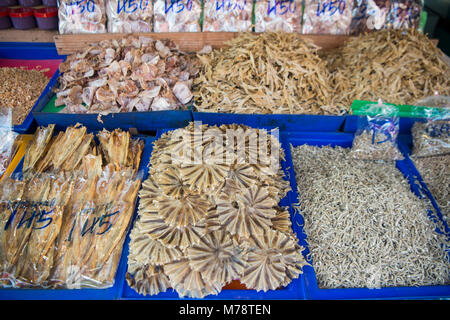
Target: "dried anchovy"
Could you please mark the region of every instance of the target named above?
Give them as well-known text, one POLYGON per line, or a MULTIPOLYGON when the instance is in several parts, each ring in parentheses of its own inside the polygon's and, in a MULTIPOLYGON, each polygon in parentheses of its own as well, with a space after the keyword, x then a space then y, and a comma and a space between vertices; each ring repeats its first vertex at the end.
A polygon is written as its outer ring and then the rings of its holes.
POLYGON ((428 204, 413 194, 407 181, 392 162, 364 161, 350 159, 348 155, 349 149, 302 145, 298 147, 292 147, 292 154, 299 196, 299 206, 305 221, 304 227, 314 268, 320 288, 349 288, 366 287, 370 288, 435 285, 450 284, 450 263, 448 259, 449 241, 446 236, 435 231, 435 226, 427 215, 428 204))
POLYGON ((199 111, 208 112, 247 113, 274 113, 341 114, 347 107, 340 109, 331 106, 331 90, 329 86, 329 75, 324 63, 318 55, 318 47, 311 43, 301 39, 296 34, 267 32, 258 35, 247 33, 243 33, 227 43, 227 47, 213 51, 208 55, 199 55, 202 65, 199 77, 194 80, 194 105, 199 111))
POLYGON ((359 36, 346 42, 343 46, 331 53, 327 53, 322 56, 327 63, 327 67, 331 75, 331 85, 335 91, 332 105, 348 108, 354 100, 361 100, 376 101, 380 98, 387 102, 397 104, 412 104, 417 100, 432 95, 437 91, 442 95, 450 95, 450 68, 443 60, 444 55, 427 36, 414 29, 406 30, 383 30, 359 36))
POLYGON ((387 136, 383 133, 379 132, 375 134, 375 137, 372 136, 374 135, 366 130, 360 134, 355 136, 354 139, 351 151, 349 152, 349 156, 356 159, 365 160, 403 160, 404 157, 397 147, 397 144, 389 140, 387 136))
POLYGON ((0 108, 12 108, 12 124, 17 125, 22 123, 41 94, 46 86, 49 80, 44 74, 43 70, 29 70, 22 68, 1 67, 0 70, 0 83, 2 84, 0 88, 0 108))
POLYGON ((421 176, 437 203, 441 211, 443 218, 448 222, 450 218, 450 166, 450 155, 442 155, 440 156, 426 157, 420 158, 412 157, 412 159, 421 176))

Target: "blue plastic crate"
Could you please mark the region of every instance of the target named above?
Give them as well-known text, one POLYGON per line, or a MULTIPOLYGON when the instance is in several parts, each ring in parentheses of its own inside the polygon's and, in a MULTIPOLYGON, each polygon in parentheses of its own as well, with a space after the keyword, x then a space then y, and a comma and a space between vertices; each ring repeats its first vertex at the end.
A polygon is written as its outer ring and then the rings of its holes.
MULTIPOLYGON (((20 43, 0 42, 0 60, 59 60, 62 62, 65 58, 65 56, 58 55, 57 51, 53 43, 20 43)), ((33 132, 36 126, 32 112, 37 106, 40 100, 50 91, 57 76, 53 74, 47 85, 27 116, 22 123, 23 124, 13 126, 13 130, 19 133, 29 133, 33 132)))
MULTIPOLYGON (((391 287, 378 289, 358 288, 332 289, 321 289, 318 287, 317 280, 314 270, 314 261, 312 265, 304 268, 305 294, 306 299, 325 300, 348 299, 423 299, 450 298, 450 286, 432 286, 410 287, 391 287)), ((295 147, 304 144, 319 146, 324 146, 328 145, 332 146, 351 147, 353 141, 354 133, 319 133, 291 132, 286 134, 287 142, 295 147)), ((396 166, 408 180, 412 190, 416 195, 420 197, 420 191, 425 191, 421 188, 426 187, 424 183, 418 183, 416 179, 416 172, 411 171, 410 163, 406 160, 398 161, 396 166)), ((291 197, 292 203, 298 203, 298 196, 294 170, 293 165, 289 168, 291 180, 291 184, 294 190, 291 197)), ((309 249, 305 241, 306 235, 302 232, 302 238, 299 237, 300 244, 306 246, 305 254, 309 254, 309 249)), ((298 214, 299 222, 302 226, 305 220, 298 214)), ((437 211, 439 209, 431 196, 432 203, 437 211)), ((289 158, 291 160, 291 152, 288 148, 289 158)), ((425 192, 426 196, 430 196, 429 192, 425 192)), ((442 221, 446 227, 448 231, 448 226, 442 221)), ((439 215, 440 219, 443 216, 439 215)))
POLYGON ((306 115, 301 114, 297 115, 285 114, 243 114, 221 113, 193 112, 193 117, 194 121, 201 121, 205 124, 242 124, 258 128, 274 128, 278 127, 280 131, 314 131, 318 132, 323 131, 339 131, 345 120, 345 116, 317 115, 306 115))
MULTIPOLYGON (((217 295, 210 295, 198 300, 244 300, 242 299, 253 300, 259 299, 302 300, 305 298, 303 274, 298 277, 300 278, 295 279, 286 287, 276 290, 271 290, 266 292, 251 290, 224 289, 217 295)), ((121 299, 128 300, 171 300, 180 299, 177 292, 172 289, 168 289, 166 292, 153 296, 146 296, 138 294, 135 290, 128 286, 127 282, 125 280, 121 294, 121 299)), ((290 200, 292 196, 290 191, 279 203, 280 206, 289 206, 289 210, 291 217, 293 231, 294 231, 300 239, 302 235, 300 227, 297 223, 297 220, 293 210, 290 206, 290 200)), ((283 170, 288 178, 290 161, 287 158, 286 161, 282 161, 281 164, 283 170)), ((280 140, 283 150, 288 146, 282 134, 280 140)), ((158 130, 157 139, 164 133, 174 129, 165 129, 161 130, 158 130)), ((128 255, 128 248, 129 238, 127 238, 124 249, 124 254, 128 255)), ((196 300, 198 299, 186 298, 181 298, 185 300, 196 300)), ((290 188, 294 188, 292 184, 290 188)))
MULTIPOLYGON (((117 269, 114 284, 112 287, 104 289, 38 289, 20 288, 16 289, 10 288, 0 289, 0 300, 111 300, 118 299, 120 295, 121 289, 125 280, 125 274, 127 266, 127 253, 123 249, 117 269)), ((148 164, 152 150, 153 144, 155 137, 140 135, 135 136, 145 141, 145 146, 143 150, 139 169, 143 174, 143 182, 148 173, 148 164)), ((127 242, 132 225, 137 213, 138 202, 137 202, 126 238, 127 242)), ((22 171, 23 158, 13 173, 19 175, 22 171)), ((90 133, 94 130, 88 130, 90 133)))

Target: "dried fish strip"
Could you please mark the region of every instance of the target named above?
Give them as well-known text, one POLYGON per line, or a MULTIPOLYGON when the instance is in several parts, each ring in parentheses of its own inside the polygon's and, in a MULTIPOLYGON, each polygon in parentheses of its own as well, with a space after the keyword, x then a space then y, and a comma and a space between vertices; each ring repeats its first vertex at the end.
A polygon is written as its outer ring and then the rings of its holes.
POLYGON ((419 199, 411 190, 410 184, 392 162, 365 161, 349 159, 348 155, 349 149, 302 145, 291 149, 298 190, 300 212, 304 219, 304 228, 319 288, 374 288, 437 285, 449 285, 448 243, 447 235, 436 232, 436 226, 427 215, 429 205, 425 199, 419 199))
POLYGON ((228 42, 225 48, 213 51, 206 55, 199 55, 201 66, 199 77, 194 80, 194 105, 198 111, 207 112, 281 114, 285 113, 292 114, 342 114, 348 107, 335 108, 331 103, 332 94, 329 83, 330 76, 323 61, 318 54, 318 47, 310 42, 299 38, 296 34, 267 32, 257 35, 248 33, 244 33, 228 42))
POLYGON ((164 272, 163 268, 159 266, 145 265, 143 266, 134 262, 132 259, 128 261, 129 266, 126 275, 126 280, 129 286, 134 289, 140 294, 145 295, 156 295, 162 292, 166 292, 170 285, 169 279, 164 272))
POLYGON ((39 159, 45 152, 48 145, 52 137, 55 126, 54 124, 50 124, 49 126, 45 127, 38 127, 34 135, 32 140, 28 146, 24 156, 23 171, 26 172, 34 168, 35 164, 39 159))
POLYGON ((288 210, 284 210, 281 208, 277 208, 277 213, 275 217, 271 219, 272 226, 275 230, 286 233, 290 233, 292 229, 292 223, 290 218, 290 214, 288 210))
POLYGON ((201 239, 198 244, 186 249, 187 256, 189 259, 190 265, 193 270, 200 272, 203 277, 209 280, 223 283, 227 283, 235 279, 239 279, 243 274, 246 263, 246 258, 244 249, 239 247, 238 242, 234 239, 225 231, 220 230, 211 232, 201 239))

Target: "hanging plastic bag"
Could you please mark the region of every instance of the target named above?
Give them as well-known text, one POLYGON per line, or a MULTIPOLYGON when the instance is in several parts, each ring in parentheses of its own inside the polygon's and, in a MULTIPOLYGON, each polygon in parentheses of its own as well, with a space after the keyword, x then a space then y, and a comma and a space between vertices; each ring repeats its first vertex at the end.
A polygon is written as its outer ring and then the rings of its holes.
POLYGON ((200 22, 202 7, 199 0, 154 0, 154 32, 200 32, 201 30, 200 22))
POLYGON ((17 134, 12 129, 12 110, 9 108, 1 108, 0 111, 0 177, 4 174, 7 168, 15 154, 17 147, 16 140, 17 134))
POLYGON ((255 32, 263 32, 267 31, 280 32, 294 32, 301 33, 302 7, 302 1, 298 0, 255 0, 255 32))
POLYGON ((109 33, 147 33, 152 32, 153 24, 152 20, 153 14, 153 7, 152 0, 108 0, 106 3, 106 12, 108 20, 107 27, 109 33))
POLYGON ((350 27, 350 35, 356 35, 372 31, 380 30, 384 27, 386 20, 390 7, 390 0, 355 0, 355 5, 353 8, 352 19, 350 27))
POLYGON ((389 11, 386 19, 385 28, 390 29, 400 29, 417 28, 419 27, 420 19, 422 8, 422 4, 421 0, 391 0, 389 11))
POLYGON ((252 18, 253 0, 204 0, 203 31, 224 32, 241 32, 252 31, 252 18))
POLYGON ((59 33, 63 34, 102 33, 106 33, 106 23, 105 0, 58 0, 59 33))
POLYGON ((353 158, 363 160, 402 160, 404 157, 397 147, 397 139, 399 131, 399 118, 397 115, 397 110, 394 106, 386 105, 379 101, 378 103, 367 106, 368 115, 358 118, 357 129, 353 142, 352 148, 349 154, 353 158))
POLYGON ((350 25, 352 20, 353 0, 305 0, 302 33, 305 34, 328 34, 339 35, 337 34, 348 35, 350 32, 350 25))

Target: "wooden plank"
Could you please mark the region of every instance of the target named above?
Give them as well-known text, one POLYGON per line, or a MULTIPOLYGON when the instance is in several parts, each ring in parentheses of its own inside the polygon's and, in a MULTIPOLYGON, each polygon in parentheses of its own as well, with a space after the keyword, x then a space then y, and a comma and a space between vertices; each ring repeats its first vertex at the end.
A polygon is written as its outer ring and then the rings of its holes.
MULTIPOLYGON (((135 36, 145 36, 157 39, 163 39, 167 38, 173 40, 179 46, 180 50, 187 52, 193 52, 200 51, 206 45, 210 45, 214 48, 219 48, 224 46, 225 42, 239 35, 233 32, 181 32, 179 33, 148 33, 132 34, 135 36)), ((64 55, 71 54, 78 50, 85 48, 87 44, 107 39, 120 39, 128 35, 124 34, 104 33, 106 34, 88 34, 66 35, 55 35, 54 42, 59 54, 64 55)), ((304 35, 300 34, 297 36, 312 40, 315 44, 324 49, 331 49, 341 45, 350 37, 339 35, 304 35)))
POLYGON ((50 31, 48 30, 32 29, 28 30, 8 29, 0 30, 0 42, 44 42, 46 43, 54 41, 54 36, 58 34, 58 31, 54 30, 50 31))

